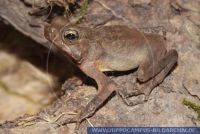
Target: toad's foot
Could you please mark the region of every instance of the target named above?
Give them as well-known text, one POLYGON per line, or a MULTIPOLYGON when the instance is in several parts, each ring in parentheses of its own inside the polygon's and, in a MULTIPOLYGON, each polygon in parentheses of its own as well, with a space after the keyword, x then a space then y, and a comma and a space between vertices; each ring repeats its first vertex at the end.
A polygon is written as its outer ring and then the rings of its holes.
POLYGON ((128 90, 124 89, 123 88, 117 91, 118 95, 122 98, 126 105, 127 104, 129 106, 133 106, 144 103, 144 102, 148 100, 148 98, 149 94, 148 94, 142 90, 143 88, 137 83, 135 83, 133 87, 134 88, 130 90, 132 91, 126 91, 128 90), (128 98, 135 96, 141 95, 143 94, 145 95, 145 99, 133 101, 132 101, 128 98))
MULTIPOLYGON (((131 97, 132 96, 136 96, 142 94, 146 95, 145 96, 145 100, 144 98, 143 102, 148 100, 149 96, 153 89, 161 83, 170 71, 175 64, 177 60, 178 56, 177 52, 174 50, 170 50, 172 51, 169 51, 166 57, 172 57, 172 60, 169 60, 169 62, 159 73, 151 79, 146 82, 141 84, 137 83, 135 85, 132 91, 132 92, 127 93, 126 91, 118 91, 120 95, 123 99, 127 105, 132 106, 142 103, 142 101, 136 102, 130 102, 127 98, 131 97)), ((163 58, 161 61, 161 62, 165 62, 168 61, 168 58, 163 58)))
POLYGON ((81 108, 77 115, 76 116, 69 119, 65 121, 62 125, 73 123, 76 123, 75 132, 78 132, 79 127, 82 122, 83 121, 87 118, 91 117, 99 107, 102 103, 101 97, 100 99, 98 96, 95 96, 87 105, 85 108, 81 108))

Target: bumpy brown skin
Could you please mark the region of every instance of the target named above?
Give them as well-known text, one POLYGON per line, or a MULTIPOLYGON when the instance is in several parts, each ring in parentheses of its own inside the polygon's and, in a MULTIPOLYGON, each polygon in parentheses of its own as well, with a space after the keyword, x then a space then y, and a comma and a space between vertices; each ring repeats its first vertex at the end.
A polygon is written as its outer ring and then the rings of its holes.
POLYGON ((153 88, 162 82, 171 69, 177 61, 178 55, 176 50, 171 50, 167 52, 165 45, 165 41, 162 36, 157 35, 153 34, 148 34, 142 33, 138 31, 134 28, 129 28, 125 26, 109 26, 93 29, 85 27, 81 27, 74 25, 64 25, 67 24, 63 18, 55 18, 50 26, 45 26, 45 37, 51 42, 66 56, 71 58, 84 73, 95 80, 98 85, 98 92, 96 96, 91 100, 85 108, 73 121, 79 123, 88 117, 92 116, 102 103, 110 96, 113 91, 117 91, 124 100, 128 105, 136 105, 136 103, 129 102, 127 98, 133 95, 143 94, 148 97, 153 88), (106 71, 126 71, 134 68, 138 68, 137 71, 138 84, 136 84, 135 89, 133 93, 129 94, 119 88, 117 84, 107 77, 103 72, 106 71), (78 36, 74 39, 70 39, 63 34, 68 35, 66 31, 76 31, 78 36))

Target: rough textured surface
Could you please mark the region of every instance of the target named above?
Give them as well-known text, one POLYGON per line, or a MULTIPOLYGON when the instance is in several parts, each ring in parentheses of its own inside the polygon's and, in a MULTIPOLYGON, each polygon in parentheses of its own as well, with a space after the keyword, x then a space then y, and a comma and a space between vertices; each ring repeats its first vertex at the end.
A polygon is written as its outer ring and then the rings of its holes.
POLYGON ((72 73, 67 72, 66 68, 69 68, 69 64, 66 66, 66 62, 51 53, 48 62, 49 65, 47 70, 47 59, 48 49, 47 49, 21 34, 19 32, 8 26, 0 23, 1 33, 5 33, 0 35, 0 108, 1 106, 0 115, 0 122, 2 123, 8 120, 12 120, 22 115, 27 114, 34 114, 38 112, 43 108, 52 103, 60 91, 59 83, 64 80, 72 73), (60 66, 60 70, 55 70, 55 66, 60 66))
POLYGON ((55 97, 49 90, 51 85, 47 83, 53 83, 53 77, 40 71, 31 64, 26 61, 22 61, 18 59, 12 55, 8 53, 0 51, 0 65, 1 63, 0 72, 0 103, 1 107, 0 114, 1 115, 0 122, 2 123, 6 120, 12 120, 26 113, 33 114, 37 113, 40 109, 51 103, 55 97), (13 114, 13 110, 14 112, 16 114, 13 114))
POLYGON ((33 17, 30 16, 29 13, 31 11, 31 7, 29 6, 25 6, 25 3, 21 2, 23 1, 7 0, 1 0, 0 3, 1 8, 0 9, 0 16, 7 21, 12 25, 18 30, 24 34, 31 37, 32 38, 40 43, 44 44, 47 48, 48 46, 46 45, 47 41, 43 38, 43 26, 42 20, 41 18, 33 17), (35 24, 36 25, 35 28, 33 25, 35 24), (36 26, 38 25, 41 27, 36 26))
MULTIPOLYGON (((200 122, 197 119, 197 113, 182 104, 184 98, 200 105, 200 72, 199 68, 200 64, 199 60, 200 56, 200 6, 200 0, 194 0, 187 1, 177 0, 136 0, 138 1, 130 0, 114 0, 99 0, 101 1, 94 0, 89 4, 88 11, 84 24, 93 27, 104 25, 123 24, 131 27, 134 26, 143 31, 156 33, 165 35, 168 42, 168 48, 174 48, 178 51, 179 55, 178 65, 174 69, 170 75, 165 79, 163 83, 153 90, 148 101, 146 103, 138 105, 134 107, 129 107, 124 104, 120 97, 116 95, 109 99, 107 103, 102 108, 97 111, 95 115, 81 124, 79 133, 85 133, 86 126, 167 126, 200 126, 200 122)), ((96 92, 94 86, 77 86, 76 89, 72 91, 67 91, 68 95, 67 94, 56 101, 49 107, 38 114, 33 116, 25 116, 12 121, 0 125, 0 133, 12 132, 13 133, 68 133, 72 133, 75 126, 75 124, 61 125, 66 119, 72 117, 78 110, 82 106, 86 105, 96 92)), ((114 80, 124 85, 130 90, 131 86, 134 81, 134 73, 127 75, 121 74, 124 76, 113 77, 114 80)), ((143 95, 142 96, 134 97, 131 99, 142 99, 143 95)))

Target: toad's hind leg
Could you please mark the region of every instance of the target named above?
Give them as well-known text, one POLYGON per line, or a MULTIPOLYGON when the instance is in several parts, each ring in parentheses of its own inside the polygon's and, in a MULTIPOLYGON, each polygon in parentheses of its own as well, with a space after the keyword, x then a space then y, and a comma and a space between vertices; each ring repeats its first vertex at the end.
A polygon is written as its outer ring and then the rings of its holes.
POLYGON ((139 73, 138 76, 139 81, 141 81, 143 82, 142 84, 138 85, 136 83, 135 89, 127 94, 126 95, 126 91, 119 91, 120 97, 121 95, 126 104, 131 106, 133 105, 137 105, 137 104, 142 102, 143 101, 138 102, 134 102, 134 103, 129 101, 128 98, 132 96, 135 96, 140 94, 144 94, 145 96, 145 100, 147 100, 149 96, 149 95, 154 87, 155 87, 163 81, 166 76, 170 71, 173 67, 177 61, 178 57, 177 51, 175 50, 170 50, 170 51, 166 53, 166 54, 162 59, 155 63, 150 66, 142 66, 143 68, 139 68, 139 70, 140 72, 140 69, 144 69, 144 70, 141 70, 143 73, 139 73), (144 80, 149 80, 145 82, 142 81, 144 80), (145 67, 146 69, 145 71, 145 67))

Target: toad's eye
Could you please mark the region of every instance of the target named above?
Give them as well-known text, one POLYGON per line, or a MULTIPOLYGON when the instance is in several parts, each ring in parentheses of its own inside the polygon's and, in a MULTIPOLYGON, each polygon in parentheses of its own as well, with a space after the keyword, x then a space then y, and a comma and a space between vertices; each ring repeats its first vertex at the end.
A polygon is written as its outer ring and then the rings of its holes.
POLYGON ((72 41, 77 40, 79 37, 79 35, 77 31, 75 30, 68 29, 70 30, 65 31, 63 36, 65 40, 72 41))

